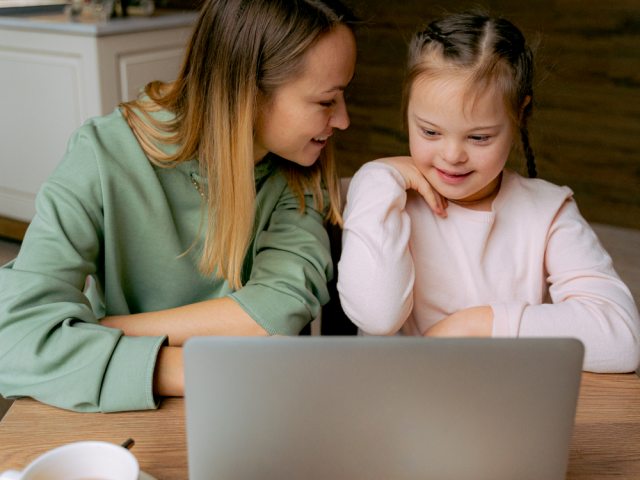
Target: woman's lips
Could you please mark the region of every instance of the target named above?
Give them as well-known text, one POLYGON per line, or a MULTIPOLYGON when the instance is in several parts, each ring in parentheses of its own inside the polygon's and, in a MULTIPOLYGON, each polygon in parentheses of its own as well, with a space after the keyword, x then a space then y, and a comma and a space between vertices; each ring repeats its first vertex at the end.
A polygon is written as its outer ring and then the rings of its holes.
POLYGON ((312 142, 317 145, 324 147, 326 145, 331 134, 327 135, 325 135, 312 138, 312 142))

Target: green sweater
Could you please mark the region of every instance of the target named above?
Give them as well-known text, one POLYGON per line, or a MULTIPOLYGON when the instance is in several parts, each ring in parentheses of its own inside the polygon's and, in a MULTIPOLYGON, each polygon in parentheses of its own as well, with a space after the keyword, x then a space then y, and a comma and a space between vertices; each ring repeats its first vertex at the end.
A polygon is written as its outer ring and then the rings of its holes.
POLYGON ((306 212, 299 213, 299 204, 278 167, 279 158, 265 159, 256 166, 256 230, 243 267, 243 287, 234 292, 224 280, 202 276, 198 269, 203 223, 202 199, 191 179, 199 172, 196 159, 173 168, 158 168, 149 162, 119 111, 87 122, 72 136, 64 159, 39 192, 36 202, 37 212, 27 232, 18 258, 0 269, 0 394, 8 398, 30 396, 48 404, 79 411, 116 411, 148 409, 158 407, 151 388, 158 349, 167 341, 164 337, 125 337, 120 330, 101 326, 97 320, 106 315, 119 315, 161 310, 229 295, 270 334, 296 334, 319 313, 321 304, 328 302, 327 282, 333 274, 328 237, 323 225, 323 213, 314 209, 310 194, 306 199, 306 212))

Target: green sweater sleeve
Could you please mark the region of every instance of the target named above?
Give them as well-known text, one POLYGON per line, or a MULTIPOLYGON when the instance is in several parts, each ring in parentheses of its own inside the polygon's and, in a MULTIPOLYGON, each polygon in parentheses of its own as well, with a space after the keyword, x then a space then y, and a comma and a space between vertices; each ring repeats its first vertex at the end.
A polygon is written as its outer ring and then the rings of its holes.
POLYGON ((169 168, 154 167, 147 159, 122 116, 117 112, 87 122, 71 139, 64 159, 42 188, 36 200, 36 215, 29 228, 16 261, 0 269, 0 394, 9 397, 29 396, 59 407, 81 411, 114 411, 148 409, 158 406, 151 390, 157 354, 166 337, 126 337, 121 331, 100 326, 99 319, 105 315, 124 315, 164 309, 230 295, 261 325, 272 334, 296 334, 319 313, 321 304, 328 302, 327 281, 333 275, 329 244, 322 213, 315 209, 310 195, 305 198, 306 210, 303 215, 282 174, 267 163, 257 165, 256 231, 243 266, 243 287, 234 294, 226 281, 201 274, 198 269, 203 203, 190 178, 198 170, 197 159, 169 168), (93 278, 91 293, 86 290, 87 277, 93 278))
MULTIPOLYGON (((257 221, 263 227, 258 229, 253 246, 253 256, 249 279, 242 288, 230 295, 270 334, 294 335, 320 314, 320 307, 329 301, 327 282, 334 276, 328 236, 323 221, 323 214, 314 207, 312 195, 305 195, 305 213, 300 213, 299 202, 280 174, 268 179, 274 183, 281 182, 281 193, 272 209, 259 208, 257 221), (266 213, 260 216, 261 211, 266 213)), ((265 187, 273 190, 273 184, 265 187)))
POLYGON ((84 290, 88 276, 95 274, 102 252, 102 210, 100 174, 94 150, 95 142, 87 138, 89 130, 82 129, 71 139, 65 159, 40 191, 36 203, 36 215, 29 228, 17 259, 0 270, 0 394, 10 398, 29 396, 58 407, 79 411, 103 411, 149 409, 158 406, 152 394, 152 382, 156 356, 165 338, 124 337, 121 331, 101 326, 84 290))

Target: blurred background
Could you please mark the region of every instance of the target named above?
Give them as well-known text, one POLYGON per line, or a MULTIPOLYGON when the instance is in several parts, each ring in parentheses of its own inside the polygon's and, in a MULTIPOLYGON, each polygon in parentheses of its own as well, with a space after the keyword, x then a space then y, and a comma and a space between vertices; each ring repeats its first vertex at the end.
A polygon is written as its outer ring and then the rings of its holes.
MULTIPOLYGON (((639 229, 640 225, 640 2, 629 0, 606 2, 595 0, 537 0, 522 2, 491 0, 479 3, 450 0, 446 2, 415 0, 353 0, 353 4, 365 22, 359 31, 359 57, 356 75, 349 93, 349 105, 352 122, 351 127, 337 136, 341 174, 350 175, 364 162, 377 157, 407 153, 407 143, 400 114, 401 88, 408 40, 413 32, 444 12, 454 12, 482 5, 493 14, 504 16, 521 28, 529 41, 538 44, 536 55, 537 79, 534 90, 535 106, 530 129, 540 177, 572 188, 583 215, 591 221, 639 229)), ((511 166, 526 175, 519 162, 511 166)))

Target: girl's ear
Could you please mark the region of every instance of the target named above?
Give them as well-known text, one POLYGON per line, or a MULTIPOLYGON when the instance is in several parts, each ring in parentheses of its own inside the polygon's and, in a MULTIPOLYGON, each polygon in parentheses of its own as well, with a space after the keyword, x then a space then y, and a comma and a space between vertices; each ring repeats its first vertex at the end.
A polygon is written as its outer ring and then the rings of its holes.
POLYGON ((521 119, 525 109, 531 102, 532 97, 530 95, 526 95, 520 107, 520 118, 521 116, 521 119))

